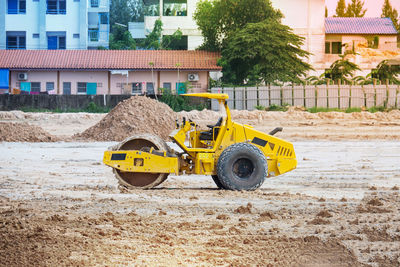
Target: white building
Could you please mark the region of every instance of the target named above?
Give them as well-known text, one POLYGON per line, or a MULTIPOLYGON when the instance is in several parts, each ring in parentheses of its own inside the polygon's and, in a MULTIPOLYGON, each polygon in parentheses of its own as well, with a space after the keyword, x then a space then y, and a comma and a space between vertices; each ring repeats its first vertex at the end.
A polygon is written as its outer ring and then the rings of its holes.
POLYGON ((281 11, 284 16, 282 23, 292 28, 295 34, 305 38, 302 49, 312 53, 307 62, 312 65, 317 72, 317 73, 321 73, 324 68, 325 56, 325 0, 271 0, 273 6, 281 11))
POLYGON ((98 47, 108 47, 109 43, 109 18, 110 0, 0 0, 0 49, 95 49, 98 47))
MULTIPOLYGON (((145 8, 145 12, 144 23, 129 23, 129 30, 134 38, 143 38, 152 31, 155 21, 160 18, 163 23, 163 34, 168 35, 172 34, 179 28, 182 32, 187 49, 191 50, 195 49, 203 43, 203 38, 193 18, 198 0, 144 0, 145 8)), ((305 38, 305 43, 303 48, 313 54, 308 60, 311 65, 322 64, 323 60, 325 43, 325 32, 324 23, 325 0, 271 0, 273 6, 281 11, 284 15, 283 23, 289 26, 293 29, 295 34, 299 35, 305 38)))
POLYGON ((172 35, 176 30, 181 29, 183 37, 181 41, 182 49, 194 50, 203 43, 203 38, 193 18, 198 0, 144 0, 144 11, 145 13, 144 22, 133 22, 129 23, 129 30, 134 38, 143 38, 153 30, 154 24, 157 19, 161 19, 163 26, 163 35, 172 35))

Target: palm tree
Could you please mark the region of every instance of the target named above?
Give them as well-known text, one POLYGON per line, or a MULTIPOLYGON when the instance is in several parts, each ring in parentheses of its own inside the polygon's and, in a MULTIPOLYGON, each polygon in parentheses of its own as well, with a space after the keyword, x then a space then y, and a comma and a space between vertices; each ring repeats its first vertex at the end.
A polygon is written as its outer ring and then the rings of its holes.
POLYGON ((383 60, 377 65, 376 69, 373 69, 370 74, 371 74, 371 77, 379 80, 383 83, 390 82, 388 83, 393 83, 399 85, 400 81, 397 77, 400 73, 400 67, 398 66, 393 66, 388 64, 388 60, 383 60))
POLYGON ((345 59, 345 58, 347 54, 343 54, 345 55, 340 55, 340 59, 335 61, 330 67, 330 68, 325 71, 323 75, 327 78, 332 79, 336 84, 340 81, 344 81, 345 82, 350 83, 355 71, 360 70, 361 70, 357 64, 351 62, 347 59, 345 59))

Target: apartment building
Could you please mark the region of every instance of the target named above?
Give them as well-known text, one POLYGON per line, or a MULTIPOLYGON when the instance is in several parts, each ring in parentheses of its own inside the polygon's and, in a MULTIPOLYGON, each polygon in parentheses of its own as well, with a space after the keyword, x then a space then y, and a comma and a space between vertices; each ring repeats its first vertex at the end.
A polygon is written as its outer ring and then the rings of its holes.
MULTIPOLYGON (((134 22, 129 24, 129 30, 134 38, 142 38, 153 30, 155 21, 160 18, 163 23, 163 34, 168 35, 173 34, 178 28, 182 31, 183 37, 183 47, 189 50, 195 49, 203 43, 203 38, 193 18, 198 0, 144 0, 144 22, 134 22)), ((324 44, 324 16, 325 0, 271 0, 273 6, 281 11, 284 15, 283 23, 293 28, 295 33, 306 38, 304 48, 305 49, 315 55, 319 55, 323 54, 324 44)), ((310 60, 311 64, 314 61, 320 61, 323 59, 313 56, 310 60)))
POLYGON ((194 50, 203 43, 203 38, 193 18, 198 0, 143 0, 144 6, 144 22, 129 22, 129 30, 133 38, 144 38, 153 30, 156 19, 161 19, 163 26, 163 35, 172 35, 179 28, 182 32, 182 37, 179 46, 182 50, 194 50))
POLYGON ((108 47, 109 43, 109 18, 110 0, 0 0, 0 49, 24 49, 28 50, 45 49, 55 50, 62 49, 96 49, 99 47, 108 47))

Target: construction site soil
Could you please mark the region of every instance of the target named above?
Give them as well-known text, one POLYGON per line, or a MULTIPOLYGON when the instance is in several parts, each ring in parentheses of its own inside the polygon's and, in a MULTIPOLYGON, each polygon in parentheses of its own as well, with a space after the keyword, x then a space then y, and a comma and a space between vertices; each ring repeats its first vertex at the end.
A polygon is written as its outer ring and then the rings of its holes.
POLYGON ((74 136, 74 137, 100 141, 121 141, 130 136, 141 133, 151 133, 159 136, 164 139, 167 139, 170 132, 174 129, 176 124, 175 122, 176 116, 172 109, 168 105, 144 96, 135 96, 121 102, 108 114, 99 122, 82 133, 74 136))
POLYGON ((41 127, 32 125, 25 123, 1 122, 0 123, 0 141, 9 142, 53 142, 58 140, 58 138, 50 134, 42 129, 41 127))
POLYGON ((147 99, 134 98, 120 104, 109 114, 70 113, 66 114, 44 113, 0 112, 0 219, 0 266, 91 266, 95 265, 186 266, 400 266, 400 141, 400 110, 383 113, 322 113, 312 114, 293 107, 288 112, 244 111, 232 111, 233 119, 265 132, 279 126, 285 127, 277 136, 294 142, 299 168, 283 176, 267 179, 261 188, 253 192, 238 192, 218 190, 209 176, 171 176, 156 189, 127 191, 119 187, 110 169, 101 163, 104 150, 116 142, 98 142, 98 140, 121 140, 133 133, 148 131, 166 138, 177 118, 188 117, 202 125, 216 122, 222 114, 208 110, 176 113, 147 99))

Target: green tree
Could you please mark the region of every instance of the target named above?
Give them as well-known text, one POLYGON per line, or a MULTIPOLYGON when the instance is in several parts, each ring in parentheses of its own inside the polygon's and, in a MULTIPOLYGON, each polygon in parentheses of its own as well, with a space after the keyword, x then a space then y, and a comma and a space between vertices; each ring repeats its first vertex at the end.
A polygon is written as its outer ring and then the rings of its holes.
POLYGON ((325 71, 324 76, 327 78, 331 79, 335 82, 338 82, 339 80, 350 83, 355 71, 360 70, 359 66, 356 64, 351 62, 347 59, 345 59, 346 55, 347 54, 343 55, 340 55, 340 59, 334 62, 330 67, 330 68, 325 71))
POLYGON ((245 80, 249 83, 272 83, 277 81, 284 82, 300 82, 300 76, 305 75, 307 71, 311 69, 310 65, 300 60, 300 57, 305 58, 310 54, 300 48, 303 43, 304 39, 294 34, 290 28, 282 24, 277 19, 269 18, 261 22, 246 24, 243 29, 238 29, 228 38, 226 47, 222 51, 222 57, 219 62, 223 69, 223 81, 227 83, 242 84, 245 80))
POLYGON ((139 22, 144 21, 144 8, 142 0, 112 0, 110 8, 110 17, 111 33, 113 33, 116 27, 116 23, 126 25, 130 22, 139 22))
POLYGON ((294 82, 300 81, 300 77, 312 67, 301 60, 308 57, 309 53, 301 49, 304 39, 294 34, 288 26, 282 25, 281 20, 283 16, 281 12, 273 8, 270 0, 202 0, 197 5, 194 18, 201 31, 204 38, 204 44, 199 48, 214 51, 221 51, 221 58, 219 62, 223 69, 223 82, 228 83, 242 84, 246 82, 251 83, 294 82))
POLYGON ((117 24, 115 28, 114 26, 114 32, 110 34, 109 47, 110 50, 135 50, 136 48, 136 44, 129 31, 127 31, 125 27, 119 26, 117 24))
POLYGON ((352 0, 352 1, 347 7, 345 17, 364 17, 367 10, 368 9, 364 9, 364 2, 360 0, 352 0))
POLYGON ((384 60, 378 64, 376 68, 371 71, 370 76, 382 82, 382 83, 386 83, 386 81, 396 84, 400 84, 400 80, 396 78, 399 74, 400 76, 400 67, 398 66, 392 66, 387 64, 388 60, 384 60))
POLYGON ((114 0, 112 1, 111 2, 110 13, 110 17, 111 33, 115 33, 113 32, 118 29, 120 26, 114 24, 117 23, 127 25, 131 20, 132 22, 132 16, 128 5, 128 1, 124 0, 114 0))
POLYGON ((148 49, 157 50, 161 49, 162 26, 162 23, 160 19, 158 19, 157 21, 156 19, 152 32, 149 34, 148 34, 141 45, 144 49, 148 49))
POLYGON ((241 29, 249 23, 255 23, 263 21, 269 18, 279 20, 283 16, 280 11, 274 9, 270 1, 266 0, 203 0, 199 2, 198 1, 196 10, 194 14, 194 18, 204 38, 204 44, 199 48, 212 51, 221 51, 224 46, 226 41, 236 30, 241 29))
POLYGON ((400 31, 400 27, 399 14, 397 10, 393 8, 389 0, 385 0, 385 1, 382 8, 382 13, 381 17, 384 18, 391 18, 397 30, 400 31))
POLYGON ((172 49, 176 49, 175 45, 182 37, 182 33, 179 29, 171 35, 165 36, 162 35, 163 28, 162 27, 163 25, 161 20, 159 19, 158 18, 155 22, 152 32, 148 35, 140 45, 141 47, 145 49, 158 50, 163 49, 167 50, 172 49))
POLYGON ((171 35, 163 35, 162 38, 161 46, 163 49, 170 50, 178 50, 180 49, 179 44, 179 40, 183 39, 182 38, 182 33, 179 28, 177 31, 176 31, 171 35))
POLYGON ((346 15, 346 4, 345 0, 339 0, 337 4, 336 11, 336 15, 333 16, 335 17, 345 17, 346 15))

